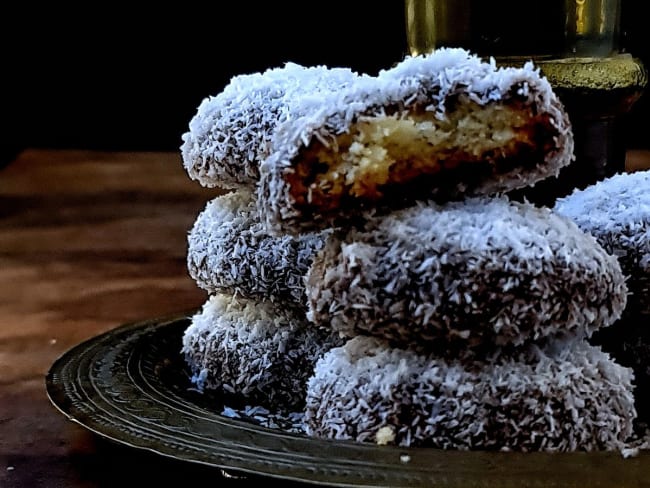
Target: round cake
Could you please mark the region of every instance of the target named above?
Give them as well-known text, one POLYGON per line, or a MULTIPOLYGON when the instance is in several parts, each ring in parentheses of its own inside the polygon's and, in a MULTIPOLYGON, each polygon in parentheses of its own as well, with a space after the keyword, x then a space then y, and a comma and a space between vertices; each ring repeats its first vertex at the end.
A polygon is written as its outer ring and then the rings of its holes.
POLYGON ((189 273, 199 286, 211 293, 233 293, 242 297, 266 299, 304 308, 306 299, 305 294, 304 279, 316 251, 322 247, 325 233, 308 233, 298 236, 270 236, 258 215, 253 193, 243 189, 217 197, 209 202, 197 218, 189 234, 187 260, 189 273))
POLYGON ((448 449, 468 449, 532 451, 620 450, 631 433, 635 415, 631 370, 620 366, 598 348, 580 340, 557 343, 542 349, 534 345, 513 356, 497 355, 488 361, 474 362, 446 361, 433 356, 419 355, 413 351, 393 348, 378 339, 360 336, 350 340, 345 346, 332 349, 317 362, 314 375, 308 382, 305 419, 308 434, 321 438, 448 449))
POLYGON ((355 81, 357 74, 346 68, 330 68, 322 66, 306 67, 291 62, 281 67, 272 68, 260 73, 243 74, 233 77, 228 84, 219 94, 203 99, 189 125, 189 129, 182 137, 181 152, 184 166, 190 178, 207 187, 219 187, 229 189, 254 186, 259 178, 259 163, 268 156, 270 143, 277 125, 290 118, 300 116, 300 106, 294 107, 294 100, 304 94, 316 97, 329 90, 337 90, 355 81))
POLYGON ((201 391, 215 391, 253 404, 281 410, 300 410, 304 404, 307 380, 312 373, 315 362, 324 352, 335 346, 341 345, 343 341, 333 334, 317 330, 302 318, 267 302, 238 299, 227 295, 213 295, 204 305, 201 311, 192 316, 191 324, 184 333, 182 343, 182 352, 191 371, 191 381, 201 391))
POLYGON ((595 237, 605 250, 618 258, 624 273, 628 278, 628 285, 630 292, 626 313, 650 315, 650 219, 650 170, 631 173, 623 173, 608 178, 581 190, 576 190, 568 196, 558 199, 554 208, 556 212, 573 220, 581 229, 595 237))
POLYGON ((363 229, 352 229, 342 236, 332 234, 314 260, 307 276, 308 318, 320 327, 331 328, 345 336, 372 335, 389 340, 392 344, 431 350, 439 354, 466 355, 496 346, 516 345, 553 336, 591 336, 595 330, 609 325, 619 318, 625 306, 628 289, 618 261, 601 247, 592 236, 580 230, 575 223, 544 208, 509 200, 505 197, 476 197, 443 205, 422 203, 384 216, 369 217, 363 229))
POLYGON ((555 203, 555 211, 573 220, 580 228, 594 236, 604 249, 618 258, 629 290, 629 295, 622 319, 612 326, 596 333, 592 339, 592 343, 599 344, 623 365, 632 367, 635 373, 637 406, 640 421, 650 422, 650 327, 650 230, 650 170, 615 175, 560 199, 555 203))
POLYGON ((259 203, 270 227, 277 232, 289 232, 309 228, 343 225, 368 208, 394 209, 410 205, 417 199, 450 200, 467 196, 493 194, 531 185, 555 174, 572 161, 574 143, 569 118, 548 82, 530 62, 521 68, 499 67, 462 49, 441 48, 428 55, 409 57, 375 77, 361 77, 339 91, 329 93, 318 99, 306 98, 296 101, 305 117, 292 118, 277 127, 269 155, 260 166, 259 203))

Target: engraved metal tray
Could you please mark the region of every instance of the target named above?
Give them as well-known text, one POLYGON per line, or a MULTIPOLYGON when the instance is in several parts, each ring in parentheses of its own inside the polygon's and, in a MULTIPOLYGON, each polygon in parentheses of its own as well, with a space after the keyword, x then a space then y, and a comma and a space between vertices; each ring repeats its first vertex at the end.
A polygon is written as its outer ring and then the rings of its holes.
POLYGON ((53 364, 46 378, 47 393, 52 403, 68 418, 102 437, 138 449, 144 449, 179 460, 211 466, 237 474, 250 474, 321 485, 360 487, 366 486, 517 487, 610 487, 642 486, 650 480, 650 453, 644 451, 635 457, 624 459, 619 452, 571 453, 518 453, 405 448, 348 442, 322 440, 219 415, 219 405, 192 390, 187 370, 180 352, 182 334, 189 323, 189 313, 178 317, 153 319, 145 322, 123 325, 80 344, 67 352, 53 364))

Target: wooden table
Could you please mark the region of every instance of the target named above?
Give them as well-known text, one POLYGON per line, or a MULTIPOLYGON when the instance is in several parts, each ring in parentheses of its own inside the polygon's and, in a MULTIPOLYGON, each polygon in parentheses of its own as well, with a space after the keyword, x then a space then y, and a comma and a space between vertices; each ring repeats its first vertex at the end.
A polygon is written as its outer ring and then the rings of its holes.
MULTIPOLYGON (((205 204, 217 191, 202 188, 186 176, 177 153, 110 153, 71 151, 27 150, 0 173, 0 488, 66 487, 179 486, 241 486, 243 482, 223 479, 217 469, 181 462, 108 443, 66 419, 47 401, 44 378, 54 360, 77 343, 125 323, 183 312, 200 306, 207 297, 186 274, 186 233, 205 204)), ((650 151, 629 152, 629 169, 650 168, 650 151)))
POLYGON ((95 152, 28 150, 0 173, 0 488, 131 486, 134 480, 145 479, 157 486, 179 486, 195 476, 219 481, 219 471, 174 462, 108 444, 66 419, 46 399, 44 376, 55 359, 75 344, 121 324, 185 311, 199 306, 207 297, 186 274, 186 233, 200 210, 217 191, 204 189, 189 180, 182 167, 178 153, 99 153, 95 152))

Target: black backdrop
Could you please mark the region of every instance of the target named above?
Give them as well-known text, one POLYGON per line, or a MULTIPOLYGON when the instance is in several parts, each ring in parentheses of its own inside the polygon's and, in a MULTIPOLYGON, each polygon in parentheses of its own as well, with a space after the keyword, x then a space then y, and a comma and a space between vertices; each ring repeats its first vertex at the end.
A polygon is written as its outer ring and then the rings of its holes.
MULTIPOLYGON (((2 104, 0 115, 3 125, 0 147, 4 155, 25 147, 80 148, 111 150, 177 150, 188 122, 203 97, 219 92, 233 75, 263 70, 290 61, 311 65, 347 66, 357 70, 373 73, 399 60, 406 52, 403 1, 338 0, 291 2, 239 2, 214 1, 202 7, 186 3, 165 7, 160 3, 150 10, 117 7, 113 4, 89 4, 88 11, 57 6, 46 9, 24 6, 19 11, 0 15, 1 30, 2 104)), ((623 47, 650 65, 647 30, 641 8, 643 2, 623 0, 623 47)), ((629 147, 650 147, 650 139, 645 119, 649 110, 648 96, 637 103, 627 119, 626 139, 629 147)))

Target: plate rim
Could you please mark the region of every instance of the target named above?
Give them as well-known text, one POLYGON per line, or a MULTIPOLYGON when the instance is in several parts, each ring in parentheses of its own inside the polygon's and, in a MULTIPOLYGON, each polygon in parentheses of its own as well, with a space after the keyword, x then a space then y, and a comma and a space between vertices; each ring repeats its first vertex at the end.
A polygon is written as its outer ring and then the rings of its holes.
MULTIPOLYGON (((432 448, 408 448, 314 438, 281 430, 257 426, 245 421, 226 417, 197 405, 194 413, 182 408, 189 400, 167 391, 157 392, 153 386, 138 382, 154 378, 165 391, 164 382, 141 368, 152 368, 143 357, 156 358, 155 348, 161 344, 142 342, 152 338, 159 340, 188 322, 195 311, 186 312, 122 324, 82 341, 59 356, 51 365, 45 377, 47 397, 56 409, 71 421, 101 437, 132 448, 146 450, 166 457, 236 472, 313 484, 354 487, 377 486, 421 486, 425 483, 448 487, 486 486, 491 478, 501 486, 566 486, 574 486, 577 481, 585 482, 585 476, 601 476, 599 486, 638 486, 639 480, 650 478, 650 452, 642 451, 636 456, 626 459, 617 451, 542 453, 443 450, 432 448), (143 394, 141 407, 125 405, 134 393, 143 394), (169 403, 153 402, 149 399, 168 394, 169 403), (568 470, 568 478, 548 470, 553 467, 568 470), (116 414, 121 409, 127 409, 124 418, 116 414), (231 436, 225 439, 212 439, 214 435, 231 436), (100 365, 88 367, 94 358, 100 365), (110 379, 123 381, 111 386, 110 379), (141 420, 153 414, 154 420, 141 420), (188 425, 171 425, 175 421, 188 425), (156 427, 156 419, 163 423, 156 427)), ((156 357, 163 362, 168 358, 156 357)))

